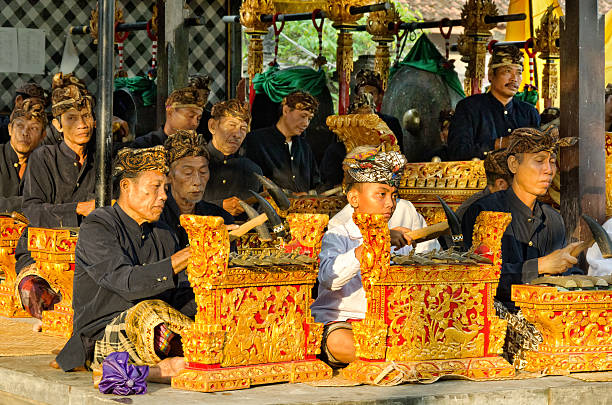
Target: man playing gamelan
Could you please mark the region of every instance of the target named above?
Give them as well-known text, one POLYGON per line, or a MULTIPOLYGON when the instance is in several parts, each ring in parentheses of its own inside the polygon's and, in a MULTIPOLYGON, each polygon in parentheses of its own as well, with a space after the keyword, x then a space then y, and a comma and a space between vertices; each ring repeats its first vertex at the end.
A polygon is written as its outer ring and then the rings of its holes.
POLYGON ((198 128, 210 90, 206 87, 206 82, 202 80, 197 80, 192 82, 190 86, 174 90, 168 97, 165 104, 166 110, 166 120, 164 126, 156 130, 137 138, 132 145, 135 148, 144 148, 163 145, 168 136, 174 134, 178 129, 191 130, 195 130, 198 128))
POLYGON ((177 275, 186 268, 190 252, 188 248, 180 250, 175 236, 165 224, 158 221, 167 198, 165 188, 168 169, 164 146, 138 150, 123 149, 118 153, 114 167, 114 177, 119 183, 119 195, 116 204, 96 209, 82 224, 75 252, 74 296, 73 303, 74 312, 73 335, 56 359, 60 367, 66 371, 81 367, 98 366, 111 352, 126 351, 132 364, 152 366, 150 376, 156 379, 170 377, 183 367, 181 335, 193 323, 190 319, 172 307, 169 297, 177 285, 177 275))
MULTIPOLYGON (((349 215, 342 224, 328 230, 323 238, 320 256, 320 265, 318 279, 320 283, 318 296, 311 308, 315 321, 325 324, 322 345, 322 352, 332 367, 342 367, 355 359, 355 349, 351 321, 365 318, 367 307, 365 293, 361 283, 360 266, 363 239, 360 231, 349 215)), ((359 146, 349 153, 344 161, 345 177, 343 184, 351 209, 358 213, 383 214, 390 221, 392 217, 398 200, 397 189, 406 161, 405 157, 399 152, 385 150, 385 145, 377 146, 359 146)), ((407 234, 414 225, 420 226, 426 222, 414 210, 411 215, 402 216, 406 221, 391 229, 391 251, 400 254, 407 254, 412 248, 412 241, 407 234)), ((416 249, 420 251, 439 246, 436 241, 425 244, 419 244, 416 249)))
POLYGON ((565 228, 561 215, 550 206, 536 199, 545 195, 557 170, 556 159, 558 148, 575 143, 575 138, 558 139, 558 128, 552 127, 545 132, 529 128, 520 128, 514 131, 509 140, 507 163, 509 171, 513 174, 511 187, 506 190, 494 193, 473 203, 464 215, 462 225, 464 240, 467 246, 471 246, 474 225, 479 214, 484 211, 508 212, 512 214, 512 221, 506 229, 502 238, 502 267, 496 298, 512 312, 516 309, 511 299, 511 285, 527 283, 543 274, 562 274, 572 267, 578 260, 569 253, 579 242, 566 245, 565 228))
POLYGON ((219 216, 223 218, 226 225, 234 224, 234 219, 232 215, 218 206, 202 200, 210 176, 209 167, 209 156, 202 136, 191 130, 179 130, 174 134, 169 136, 164 145, 167 151, 169 168, 167 198, 160 220, 166 223, 177 235, 180 248, 188 247, 189 241, 186 232, 180 225, 180 214, 192 214, 204 216, 219 216))
POLYGON ((317 188, 320 184, 320 176, 316 160, 309 144, 302 135, 309 125, 319 105, 318 100, 308 93, 300 91, 294 91, 285 97, 281 104, 282 114, 277 123, 271 127, 259 129, 248 134, 245 142, 247 157, 257 164, 262 170, 264 175, 282 188, 303 195, 309 191, 317 188))
POLYGON ((490 91, 484 94, 475 94, 464 99, 457 103, 455 113, 450 124, 448 138, 448 151, 450 160, 467 160, 477 157, 483 159, 485 152, 506 147, 508 137, 513 130, 524 127, 538 128, 540 124, 540 117, 536 109, 528 103, 514 99, 521 82, 523 66, 523 54, 515 45, 495 47, 489 63, 488 76, 491 84, 490 91))
POLYGON ((37 147, 46 134, 47 119, 44 104, 36 98, 29 98, 16 104, 11 114, 8 129, 10 140, 5 144, 0 146, 0 211, 9 213, 13 211, 22 212, 23 199, 20 188, 27 164, 28 158, 37 147))
MULTIPOLYGON (((95 154, 92 143, 95 126, 93 114, 93 99, 82 82, 71 74, 65 75, 58 73, 53 78, 52 102, 53 124, 63 135, 63 139, 59 145, 45 145, 38 148, 30 155, 23 179, 23 211, 29 221, 29 226, 49 228, 62 227, 78 227, 83 219, 94 209, 95 166, 94 164, 95 154)), ((24 230, 16 248, 17 294, 26 310, 35 318, 41 319, 43 311, 52 309, 54 304, 60 301, 60 297, 39 274, 38 269, 27 249, 27 230, 24 230)))
POLYGON ((216 103, 212 108, 211 117, 208 121, 208 129, 212 136, 212 140, 205 146, 209 156, 210 179, 205 192, 204 199, 209 202, 221 206, 233 216, 239 216, 244 212, 239 202, 240 198, 245 200, 251 197, 249 190, 257 191, 261 190, 261 185, 255 174, 262 174, 262 169, 250 159, 239 155, 239 151, 249 130, 251 118, 248 104, 235 99, 216 103))

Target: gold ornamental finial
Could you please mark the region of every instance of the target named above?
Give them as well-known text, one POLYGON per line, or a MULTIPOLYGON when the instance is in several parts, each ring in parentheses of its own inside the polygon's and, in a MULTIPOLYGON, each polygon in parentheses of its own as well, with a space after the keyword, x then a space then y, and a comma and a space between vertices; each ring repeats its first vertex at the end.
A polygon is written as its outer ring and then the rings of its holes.
POLYGON ((389 43, 393 41, 394 37, 393 31, 389 29, 389 25, 395 22, 399 21, 400 17, 395 8, 395 4, 391 3, 391 9, 369 13, 366 25, 367 32, 371 35, 373 40, 377 42, 374 65, 374 70, 379 73, 382 79, 383 89, 385 91, 387 87, 390 65, 390 60, 389 43))
POLYGON ((248 75, 252 78, 257 74, 263 72, 263 40, 261 36, 267 33, 271 23, 267 22, 262 22, 260 18, 262 14, 267 14, 274 15, 276 12, 273 0, 245 0, 242 4, 239 11, 241 24, 246 28, 246 32, 250 37, 248 55, 248 75))
POLYGON ((551 107, 553 102, 558 96, 558 70, 556 62, 560 57, 560 52, 556 41, 560 38, 559 29, 559 18, 555 15, 553 6, 551 5, 544 14, 536 31, 535 42, 535 50, 540 53, 539 58, 544 60, 544 66, 542 74, 542 94, 545 104, 545 108, 551 107))

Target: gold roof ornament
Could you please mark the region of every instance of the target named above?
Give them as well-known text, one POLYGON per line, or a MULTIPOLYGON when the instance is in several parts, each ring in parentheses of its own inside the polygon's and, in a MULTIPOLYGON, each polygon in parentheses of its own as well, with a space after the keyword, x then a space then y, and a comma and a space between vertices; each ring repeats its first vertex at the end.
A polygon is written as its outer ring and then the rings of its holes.
POLYGON ((463 22, 464 32, 458 39, 458 50, 462 56, 461 60, 467 63, 464 86, 464 90, 467 96, 474 94, 479 93, 482 82, 485 75, 485 61, 487 49, 486 47, 488 38, 491 36, 491 31, 496 25, 496 23, 489 24, 485 22, 485 16, 498 16, 498 11, 496 5, 490 0, 468 0, 462 9, 461 17, 463 22))
POLYGON ((272 23, 268 22, 262 22, 260 18, 262 14, 267 14, 274 15, 276 12, 274 1, 270 0, 245 0, 240 7, 240 22, 246 29, 246 33, 250 36, 248 52, 248 75, 252 78, 257 74, 263 72, 263 40, 261 36, 267 34, 268 30, 272 23))
POLYGON ((556 62, 560 57, 560 51, 556 41, 559 39, 559 19, 555 14, 553 6, 549 6, 536 30, 535 43, 535 50, 540 52, 539 58, 544 60, 544 66, 542 74, 542 96, 545 101, 545 108, 552 107, 552 101, 558 98, 558 67, 556 62))
POLYGON ((347 152, 353 150, 356 146, 370 145, 377 146, 385 143, 387 151, 399 151, 396 137, 382 119, 375 114, 349 114, 347 115, 332 115, 327 118, 326 122, 331 131, 337 134, 339 138, 345 145, 347 152))
POLYGON ((367 32, 371 35, 373 40, 377 42, 374 65, 374 70, 379 73, 382 79, 383 92, 387 87, 390 65, 390 59, 389 44, 393 41, 394 37, 393 31, 389 29, 389 24, 400 21, 400 17, 395 8, 395 4, 391 3, 391 7, 387 10, 378 11, 369 13, 366 25, 367 32))

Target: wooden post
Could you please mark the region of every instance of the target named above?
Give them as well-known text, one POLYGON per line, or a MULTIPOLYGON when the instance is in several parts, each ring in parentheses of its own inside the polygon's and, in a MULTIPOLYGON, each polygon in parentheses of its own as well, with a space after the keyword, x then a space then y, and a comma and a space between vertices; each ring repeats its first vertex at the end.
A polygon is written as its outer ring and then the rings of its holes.
MULTIPOLYGON (((226 92, 227 98, 236 98, 236 87, 242 76, 242 26, 239 24, 227 24, 226 30, 227 34, 227 51, 226 55, 227 69, 226 92)), ((229 15, 234 15, 239 13, 240 3, 239 1, 226 0, 226 9, 229 15)))
POLYGON ((604 120, 604 19, 599 16, 597 10, 597 0, 566 1, 566 11, 565 22, 561 28, 561 80, 560 84, 561 136, 576 136, 580 137, 578 145, 568 148, 563 148, 560 157, 561 183, 561 212, 565 222, 567 239, 584 239, 591 235, 585 226, 580 224, 580 213, 586 213, 601 222, 605 219, 605 143, 604 120))
POLYGON ((168 56, 166 44, 165 21, 165 12, 166 0, 156 0, 156 2, 158 13, 158 27, 157 31, 158 41, 157 79, 156 115, 156 126, 160 127, 165 124, 165 104, 168 93, 168 56))
POLYGON ((188 71, 188 60, 189 40, 188 33, 184 25, 184 0, 166 0, 165 20, 166 24, 165 28, 168 63, 168 93, 178 88, 184 87, 187 83, 188 71))

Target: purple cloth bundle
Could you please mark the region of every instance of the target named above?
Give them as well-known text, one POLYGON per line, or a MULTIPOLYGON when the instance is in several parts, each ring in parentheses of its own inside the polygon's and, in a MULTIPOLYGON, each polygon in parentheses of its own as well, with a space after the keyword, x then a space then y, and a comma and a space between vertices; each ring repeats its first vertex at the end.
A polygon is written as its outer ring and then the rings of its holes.
POLYGON ((102 365, 102 378, 99 384, 99 392, 106 394, 124 395, 145 394, 147 391, 147 386, 146 379, 149 373, 149 366, 136 366, 128 364, 129 356, 127 352, 114 352, 107 356, 102 365))

